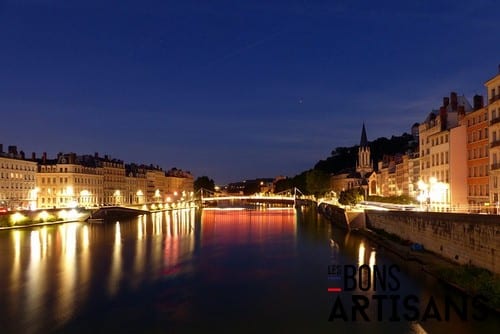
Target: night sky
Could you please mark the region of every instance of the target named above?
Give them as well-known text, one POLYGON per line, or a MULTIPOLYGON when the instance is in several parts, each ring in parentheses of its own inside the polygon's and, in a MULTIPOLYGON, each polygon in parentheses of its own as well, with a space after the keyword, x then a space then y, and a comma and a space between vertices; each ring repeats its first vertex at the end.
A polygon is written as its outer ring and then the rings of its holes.
POLYGON ((421 122, 452 90, 472 101, 473 94, 485 94, 484 82, 497 74, 500 57, 499 2, 495 0, 453 1, 293 1, 188 1, 96 1, 0 0, 0 144, 16 145, 28 154, 47 152, 51 157, 60 152, 109 155, 124 161, 159 165, 165 169, 175 167, 190 171, 196 176, 207 175, 220 184, 259 177, 292 176, 311 167, 338 146, 351 146, 359 143, 361 126, 365 122, 369 140, 409 132, 412 123, 421 122))

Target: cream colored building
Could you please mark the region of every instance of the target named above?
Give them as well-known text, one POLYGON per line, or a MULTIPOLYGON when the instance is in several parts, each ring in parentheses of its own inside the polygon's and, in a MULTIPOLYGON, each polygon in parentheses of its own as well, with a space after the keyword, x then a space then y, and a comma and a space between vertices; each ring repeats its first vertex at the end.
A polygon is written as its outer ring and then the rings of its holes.
POLYGON ((489 131, 489 160, 490 164, 489 183, 489 193, 490 201, 496 208, 496 212, 499 213, 500 191, 499 183, 500 179, 500 65, 499 67, 499 73, 494 77, 486 82, 485 84, 488 94, 488 104, 487 108, 490 120, 489 131))
POLYGON ((38 172, 36 176, 37 198, 37 204, 38 208, 66 208, 78 206, 91 207, 96 207, 103 203, 104 195, 104 170, 92 156, 84 156, 78 157, 75 153, 63 154, 59 154, 56 159, 49 160, 44 152, 42 159, 39 161, 38 172))
POLYGON ((126 204, 136 205, 143 204, 147 203, 147 185, 146 170, 143 166, 139 166, 135 164, 129 164, 125 166, 126 172, 125 182, 126 188, 126 192, 124 198, 126 204))
POLYGON ((466 126, 458 123, 472 108, 470 104, 465 97, 452 92, 450 96, 443 99, 443 106, 437 111, 431 112, 423 123, 419 124, 420 175, 421 179, 419 193, 419 199, 426 202, 432 210, 445 211, 454 210, 463 211, 467 210, 467 175, 466 142, 466 126))
POLYGON ((26 209, 33 208, 36 204, 36 175, 37 165, 36 161, 32 161, 26 160, 23 152, 17 152, 17 146, 9 146, 8 152, 3 152, 3 145, 0 145, 0 206, 9 209, 26 209))
POLYGON ((103 171, 104 183, 104 205, 122 205, 127 204, 127 193, 126 176, 125 165, 122 160, 112 159, 105 154, 104 158, 100 157, 96 154, 95 157, 103 171))
POLYGON ((377 194, 384 197, 393 196, 399 196, 404 195, 412 197, 416 197, 417 195, 416 190, 419 176, 418 171, 419 167, 418 156, 414 153, 403 154, 405 155, 400 154, 395 156, 385 156, 383 160, 378 162, 377 184, 379 185, 377 194))

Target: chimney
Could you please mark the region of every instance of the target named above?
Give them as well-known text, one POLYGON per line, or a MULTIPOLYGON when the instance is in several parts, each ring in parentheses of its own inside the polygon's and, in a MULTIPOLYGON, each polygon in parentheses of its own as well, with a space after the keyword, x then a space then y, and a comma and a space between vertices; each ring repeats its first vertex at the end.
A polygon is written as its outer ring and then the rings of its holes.
POLYGON ((440 118, 441 130, 442 131, 446 130, 447 126, 447 112, 445 107, 441 107, 440 110, 440 115, 439 113, 440 118))
POLYGON ((42 161, 45 165, 47 158, 47 153, 45 152, 43 152, 42 157, 42 161))
POLYGON ((36 161, 36 153, 34 152, 32 152, 32 161, 36 161))
POLYGON ((21 150, 20 152, 20 156, 22 160, 25 160, 25 152, 21 150))
POLYGON ((17 147, 15 146, 8 146, 8 153, 13 155, 17 155, 17 147))
POLYGON ((443 97, 443 106, 446 107, 448 106, 450 101, 449 97, 443 97))
POLYGON ((453 111, 455 111, 457 110, 458 102, 457 93, 455 92, 451 92, 450 99, 451 97, 451 107, 453 111))
POLYGON ((463 105, 459 105, 461 106, 458 106, 458 119, 459 121, 463 119, 465 116, 465 107, 463 105))
POLYGON ((482 95, 475 95, 473 98, 474 111, 480 109, 484 107, 484 100, 482 95))

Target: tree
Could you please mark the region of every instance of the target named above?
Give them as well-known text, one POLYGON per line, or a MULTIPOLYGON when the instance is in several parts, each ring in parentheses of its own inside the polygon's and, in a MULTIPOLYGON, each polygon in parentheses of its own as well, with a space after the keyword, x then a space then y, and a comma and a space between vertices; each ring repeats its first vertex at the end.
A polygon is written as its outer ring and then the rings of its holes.
POLYGON ((202 188, 212 191, 216 190, 215 189, 215 184, 213 180, 206 176, 200 176, 202 177, 198 177, 194 182, 194 190, 197 191, 202 188))
POLYGON ((307 172, 306 177, 306 189, 307 193, 316 195, 316 196, 324 194, 330 190, 330 175, 318 169, 314 169, 307 172))
POLYGON ((362 188, 358 187, 359 188, 352 188, 341 192, 338 200, 340 204, 347 205, 355 205, 361 201, 362 201, 364 196, 364 192, 362 188))

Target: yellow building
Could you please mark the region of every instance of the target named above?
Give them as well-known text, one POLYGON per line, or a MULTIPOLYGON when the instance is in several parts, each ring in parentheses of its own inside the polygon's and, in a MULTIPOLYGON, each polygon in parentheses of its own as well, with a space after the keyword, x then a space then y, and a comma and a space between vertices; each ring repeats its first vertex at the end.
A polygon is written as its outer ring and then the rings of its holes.
POLYGON ((166 172, 166 192, 169 194, 185 194, 183 195, 189 194, 193 191, 194 187, 194 179, 190 172, 185 171, 174 168, 166 172))
POLYGON ((10 209, 24 209, 33 208, 36 204, 36 185, 35 181, 36 177, 37 163, 33 161, 26 160, 23 151, 17 152, 17 146, 9 146, 8 152, 3 152, 3 145, 0 144, 0 207, 10 209))
POLYGON ((488 104, 487 108, 490 120, 489 130, 489 160, 490 164, 489 187, 489 193, 490 201, 496 208, 498 213, 500 188, 499 184, 500 172, 500 65, 499 67, 499 73, 494 77, 486 82, 485 84, 488 94, 488 104))
POLYGON ((64 154, 58 154, 57 159, 48 160, 45 152, 42 158, 39 162, 38 171, 36 176, 37 198, 37 204, 38 208, 66 208, 78 206, 91 207, 95 207, 103 203, 104 197, 103 184, 104 186, 104 170, 92 156, 78 156, 74 153, 64 154))
POLYGON ((143 204, 147 203, 147 185, 146 170, 144 166, 139 166, 135 164, 129 164, 125 166, 126 172, 125 182, 126 186, 126 192, 124 198, 125 203, 133 205, 143 204))
POLYGON ((434 110, 428 116, 419 126, 420 176, 419 198, 421 202, 425 201, 432 210, 444 211, 455 210, 463 211, 467 209, 467 170, 466 147, 466 127, 459 122, 473 108, 464 96, 459 96, 453 91, 450 96, 443 99, 443 105, 438 111, 434 110))
POLYGON ((99 157, 96 152, 95 157, 99 165, 103 169, 104 185, 104 205, 122 205, 127 204, 126 199, 126 195, 127 191, 125 165, 122 160, 112 159, 107 155, 103 156, 105 158, 99 157))

